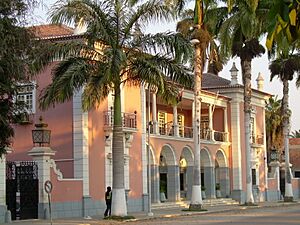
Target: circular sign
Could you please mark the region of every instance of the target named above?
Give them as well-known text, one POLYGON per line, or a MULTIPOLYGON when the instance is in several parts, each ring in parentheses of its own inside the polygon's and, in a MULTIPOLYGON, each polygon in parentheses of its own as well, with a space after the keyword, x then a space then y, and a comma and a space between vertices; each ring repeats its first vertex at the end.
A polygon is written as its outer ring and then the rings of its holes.
POLYGON ((47 180, 44 185, 44 190, 45 188, 46 193, 49 193, 47 194, 51 193, 53 186, 51 181, 49 180, 47 180))

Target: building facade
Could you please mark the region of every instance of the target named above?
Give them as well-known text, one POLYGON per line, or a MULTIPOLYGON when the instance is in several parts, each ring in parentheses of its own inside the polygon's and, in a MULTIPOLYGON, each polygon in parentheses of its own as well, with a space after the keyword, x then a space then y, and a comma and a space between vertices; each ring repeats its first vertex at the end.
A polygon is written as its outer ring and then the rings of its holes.
MULTIPOLYGON (((30 106, 30 116, 25 118, 22 123, 15 124, 15 136, 11 154, 7 154, 6 161, 16 162, 15 167, 20 167, 22 161, 34 161, 37 168, 38 195, 37 218, 45 218, 49 215, 47 194, 44 188, 45 181, 50 180, 53 185, 51 194, 53 218, 65 217, 102 215, 105 208, 104 194, 107 186, 112 186, 112 143, 113 93, 98 106, 87 112, 81 110, 81 90, 69 101, 50 108, 46 111, 41 111, 38 106, 38 97, 43 89, 51 82, 51 70, 56 63, 51 64, 29 84, 24 84, 18 98, 30 106), (41 115, 51 131, 50 147, 32 147, 32 132, 41 115)), ((151 184, 151 203, 161 203, 161 192, 165 195, 167 201, 172 202, 191 199, 194 156, 193 141, 193 106, 194 96, 192 90, 182 90, 179 103, 175 106, 165 105, 153 90, 148 90, 145 86, 135 87, 122 86, 121 90, 124 137, 125 186, 128 211, 147 211, 148 203, 148 175, 147 171, 148 161, 148 144, 150 148, 151 184)), ((213 74, 204 74, 202 83, 203 89, 201 96, 201 130, 200 135, 201 183, 207 199, 219 197, 232 198, 242 203, 245 202, 246 180, 246 158, 244 133, 243 88, 237 81, 238 72, 234 64, 231 70, 231 81, 213 74)), ((263 91, 263 81, 259 75, 257 82, 257 89, 253 89, 251 123, 251 152, 253 191, 255 201, 278 200, 278 190, 276 181, 268 179, 265 128, 265 100, 271 96, 263 91)), ((52 25, 38 26, 37 33, 40 38, 52 41, 62 41, 82 38, 69 28, 52 25)), ((8 186, 3 183, 3 192, 8 194, 8 186)), ((1 203, 6 206, 10 200, 3 198, 1 203)), ((19 212, 15 213, 17 217, 22 218, 19 212)), ((16 202, 23 202, 17 196, 16 202)), ((5 163, 1 163, 4 172, 5 163)))

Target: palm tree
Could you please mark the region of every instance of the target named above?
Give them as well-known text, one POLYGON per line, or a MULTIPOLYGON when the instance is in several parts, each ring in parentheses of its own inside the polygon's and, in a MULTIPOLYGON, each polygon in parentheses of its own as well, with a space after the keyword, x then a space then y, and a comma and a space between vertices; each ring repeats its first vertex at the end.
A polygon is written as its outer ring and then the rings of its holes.
MULTIPOLYGON (((290 122, 289 99, 289 83, 293 78, 296 72, 298 72, 298 82, 300 79, 299 75, 300 67, 300 54, 291 54, 287 55, 283 54, 279 54, 279 57, 271 62, 269 68, 271 72, 271 81, 277 75, 282 82, 283 86, 282 112, 281 113, 283 121, 283 138, 284 142, 285 162, 285 169, 286 173, 285 180, 285 195, 284 197, 285 201, 293 201, 293 193, 291 180, 291 176, 289 154, 289 142, 290 122)), ((281 49, 276 49, 279 51, 281 49)), ((278 52, 281 53, 283 52, 278 52)))
POLYGON ((285 182, 285 201, 289 201, 293 200, 293 192, 292 188, 289 155, 289 138, 290 126, 289 95, 289 85, 288 81, 292 80, 297 71, 298 75, 296 85, 300 83, 299 70, 300 72, 300 57, 299 53, 294 54, 295 50, 299 48, 299 25, 300 5, 298 1, 287 2, 283 2, 276 0, 272 6, 269 14, 268 29, 268 33, 266 45, 269 52, 269 56, 274 58, 275 54, 277 59, 273 60, 269 68, 271 72, 271 80, 277 75, 283 84, 282 114, 283 120, 283 133, 285 157, 285 172, 286 177, 285 182))
POLYGON ((228 5, 230 12, 228 19, 223 23, 220 32, 219 37, 221 44, 221 54, 229 54, 240 57, 244 89, 244 116, 245 138, 246 162, 246 175, 247 177, 246 182, 247 186, 246 193, 246 204, 252 204, 254 201, 252 191, 252 174, 250 158, 251 158, 250 126, 251 110, 252 110, 251 103, 251 97, 252 93, 251 84, 251 63, 253 58, 260 56, 265 52, 264 47, 259 43, 258 38, 263 34, 265 27, 263 26, 268 9, 267 3, 265 6, 265 1, 240 0, 238 1, 229 1, 233 4, 228 5))
POLYGON ((290 137, 293 138, 300 138, 300 130, 295 130, 291 133, 290 137))
POLYGON ((152 0, 142 3, 138 1, 120 0, 113 1, 107 0, 102 1, 84 0, 67 0, 57 2, 52 9, 50 16, 53 23, 64 23, 68 25, 79 21, 87 27, 87 31, 83 36, 83 41, 76 41, 52 44, 39 51, 34 67, 40 68, 57 59, 62 59, 53 71, 53 81, 44 92, 41 99, 41 106, 45 109, 51 105, 69 100, 77 90, 83 88, 82 101, 83 110, 89 110, 97 105, 108 96, 109 92, 114 92, 112 157, 113 161, 113 186, 112 215, 123 216, 128 214, 125 200, 124 179, 124 149, 121 113, 121 101, 120 86, 126 84, 138 86, 149 83, 149 88, 156 87, 159 95, 169 103, 175 102, 178 91, 172 82, 176 82, 189 88, 192 80, 188 69, 183 65, 192 52, 191 44, 179 34, 171 33, 143 34, 142 30, 150 21, 169 20, 173 18, 172 10, 158 0, 152 0))
POLYGON ((282 126, 281 105, 281 99, 276 98, 279 96, 275 96, 268 99, 266 103, 265 111, 266 131, 267 146, 267 150, 269 153, 272 149, 276 149, 278 151, 282 148, 283 144, 282 126))

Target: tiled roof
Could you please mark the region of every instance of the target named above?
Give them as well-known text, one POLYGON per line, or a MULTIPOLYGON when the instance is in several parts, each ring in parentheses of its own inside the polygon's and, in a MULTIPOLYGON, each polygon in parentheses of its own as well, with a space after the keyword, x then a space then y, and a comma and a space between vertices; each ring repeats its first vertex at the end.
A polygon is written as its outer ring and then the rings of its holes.
POLYGON ((204 88, 215 87, 226 86, 230 86, 231 82, 231 81, 221 77, 214 74, 208 73, 204 73, 202 79, 202 87, 204 88))
POLYGON ((51 37, 55 37, 71 35, 74 33, 74 29, 71 28, 64 25, 61 25, 50 24, 46 25, 37 25, 39 26, 30 27, 30 29, 32 29, 36 37, 41 38, 51 37))

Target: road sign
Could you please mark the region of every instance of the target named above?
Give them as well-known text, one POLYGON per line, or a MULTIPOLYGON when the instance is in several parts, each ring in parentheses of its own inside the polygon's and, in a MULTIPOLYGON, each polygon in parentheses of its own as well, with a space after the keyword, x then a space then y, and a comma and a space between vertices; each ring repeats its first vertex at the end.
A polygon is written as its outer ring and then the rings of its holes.
POLYGON ((44 185, 44 190, 45 188, 46 193, 50 194, 52 190, 53 186, 51 181, 49 180, 47 180, 44 185))

